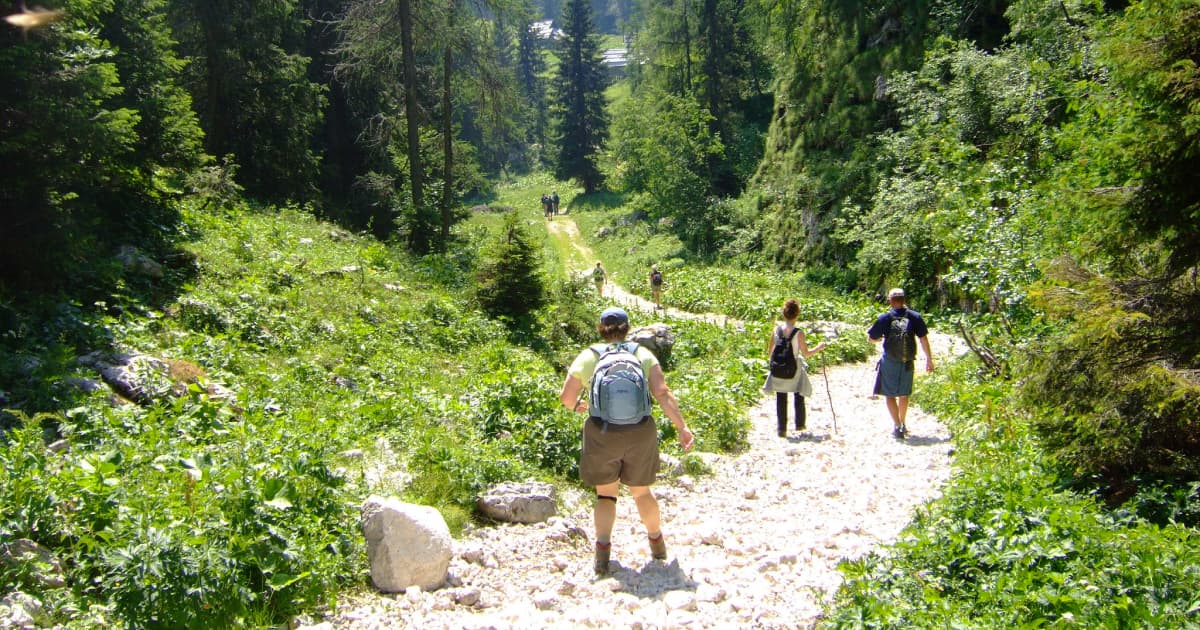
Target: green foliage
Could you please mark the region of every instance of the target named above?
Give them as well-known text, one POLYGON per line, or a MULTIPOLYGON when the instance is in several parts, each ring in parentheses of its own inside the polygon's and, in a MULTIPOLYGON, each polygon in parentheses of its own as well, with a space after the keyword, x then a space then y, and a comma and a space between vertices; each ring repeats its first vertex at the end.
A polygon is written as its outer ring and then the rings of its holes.
POLYGON ((60 20, 26 34, 5 24, 0 43, 0 80, 6 86, 0 99, 5 122, 0 138, 0 157, 8 167, 0 176, 0 204, 8 225, 0 234, 0 284, 44 291, 64 286, 106 286, 116 283, 121 271, 106 260, 119 244, 139 244, 148 249, 167 249, 178 218, 169 199, 181 173, 199 161, 199 129, 176 79, 181 66, 166 36, 153 29, 161 20, 162 7, 154 1, 102 2, 82 0, 70 3, 60 20))
POLYGON ((1200 22, 1194 1, 1174 0, 1167 2, 1138 2, 1110 27, 1111 36, 1102 40, 1100 57, 1111 69, 1115 103, 1091 102, 1087 113, 1098 118, 1102 127, 1116 132, 1103 145, 1124 154, 1121 172, 1130 179, 1119 183, 1137 187, 1106 235, 1111 237, 1108 249, 1120 259, 1127 255, 1129 243, 1159 245, 1169 273, 1178 274, 1200 263, 1200 235, 1195 227, 1200 218, 1200 193, 1194 183, 1194 175, 1200 167, 1200 150, 1195 143, 1200 125, 1200 66, 1200 22))
POLYGON ((1112 486, 1132 475, 1195 479, 1200 473, 1200 443, 1196 439, 1200 414, 1200 388, 1193 376, 1200 350, 1194 334, 1200 288, 1191 276, 1170 280, 1133 278, 1117 281, 1088 271, 1067 261, 1061 261, 1052 271, 1060 286, 1046 284, 1038 293, 1039 303, 1064 324, 1032 358, 1024 394, 1028 400, 1047 407, 1036 426, 1049 452, 1072 474, 1086 477, 1099 476, 1112 486))
POLYGON ((604 90, 608 82, 599 54, 598 39, 593 29, 590 4, 584 0, 567 0, 563 17, 563 36, 559 42, 558 93, 559 101, 551 108, 556 122, 554 141, 558 146, 555 162, 555 176, 562 180, 577 180, 587 193, 598 191, 602 183, 602 175, 597 162, 597 154, 608 138, 609 116, 605 109, 604 90))
POLYGON ((881 155, 878 171, 884 172, 870 208, 846 208, 838 223, 837 239, 857 250, 857 271, 871 289, 902 285, 919 298, 944 304, 955 302, 971 311, 976 303, 996 301, 1013 308, 1022 300, 1021 288, 1038 276, 1037 257, 1046 250, 1044 217, 1028 209, 1040 151, 1048 145, 1042 95, 1044 88, 1035 83, 1020 54, 985 54, 962 42, 939 41, 918 72, 894 77, 889 87, 896 96, 902 128, 879 136, 881 155))
POLYGON ((710 132, 711 116, 693 99, 645 89, 638 97, 627 102, 615 113, 610 151, 612 162, 610 179, 629 192, 646 193, 645 207, 653 219, 669 218, 685 244, 695 252, 711 246, 718 226, 728 222, 710 212, 708 170, 710 161, 722 155, 723 147, 719 138, 710 132))
POLYGON ((288 0, 258 5, 191 0, 169 4, 172 27, 182 56, 190 62, 184 67, 186 82, 205 132, 205 146, 211 155, 233 155, 240 166, 240 183, 249 194, 265 201, 283 203, 289 200, 308 200, 314 196, 319 159, 312 149, 312 139, 321 121, 327 88, 307 78, 309 60, 300 50, 308 19, 297 0, 288 0))
POLYGON ((1020 410, 1012 406, 1013 384, 998 380, 978 380, 979 364, 965 360, 942 370, 922 390, 923 403, 953 424, 957 474, 938 500, 920 512, 888 554, 875 554, 842 565, 847 580, 826 623, 831 627, 1035 627, 1047 624, 1086 627, 1189 627, 1194 624, 1197 551, 1195 531, 1176 526, 1161 528, 1120 513, 1106 512, 1091 499, 1062 489, 1056 476, 1044 466, 1020 410))
POLYGON ((524 221, 517 212, 510 212, 506 217, 502 228, 489 250, 485 252, 479 270, 477 295, 482 307, 493 315, 506 317, 515 320, 523 320, 544 305, 547 299, 544 281, 541 275, 539 256, 524 221))

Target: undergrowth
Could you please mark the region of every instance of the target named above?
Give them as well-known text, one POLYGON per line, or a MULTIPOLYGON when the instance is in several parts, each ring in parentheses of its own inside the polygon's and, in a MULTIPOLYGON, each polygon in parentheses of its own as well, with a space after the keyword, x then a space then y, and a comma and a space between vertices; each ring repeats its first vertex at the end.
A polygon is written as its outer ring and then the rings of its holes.
POLYGON ((1054 472, 1033 436, 1027 415, 1013 405, 1015 384, 1001 379, 979 379, 980 365, 973 359, 965 359, 943 370, 923 384, 922 403, 950 424, 956 443, 956 474, 939 499, 922 510, 891 549, 841 566, 847 580, 823 626, 840 628, 953 627, 992 628, 1074 627, 1087 628, 1180 628, 1200 626, 1200 551, 1195 530, 1178 525, 1157 526, 1124 509, 1110 510, 1091 497, 1072 492, 1054 472))

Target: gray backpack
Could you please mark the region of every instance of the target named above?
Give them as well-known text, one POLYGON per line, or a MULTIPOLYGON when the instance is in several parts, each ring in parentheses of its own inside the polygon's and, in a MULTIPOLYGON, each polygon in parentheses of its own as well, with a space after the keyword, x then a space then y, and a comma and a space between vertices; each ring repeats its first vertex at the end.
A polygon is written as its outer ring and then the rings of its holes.
POLYGON ((636 356, 637 345, 634 341, 608 345, 602 344, 591 346, 591 350, 598 355, 598 361, 592 377, 589 404, 590 415, 597 417, 607 423, 618 425, 636 424, 651 413, 651 404, 648 380, 640 360, 636 356))

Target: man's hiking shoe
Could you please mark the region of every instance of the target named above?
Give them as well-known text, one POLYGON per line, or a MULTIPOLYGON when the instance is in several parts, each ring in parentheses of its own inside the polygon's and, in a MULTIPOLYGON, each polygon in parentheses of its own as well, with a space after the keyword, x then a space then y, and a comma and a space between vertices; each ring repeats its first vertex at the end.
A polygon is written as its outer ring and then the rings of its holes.
POLYGON ((595 546, 595 550, 594 571, 597 576, 605 576, 609 574, 610 570, 609 564, 610 560, 611 543, 601 543, 597 542, 595 546))
POLYGON ((802 422, 801 423, 797 423, 796 427, 796 431, 805 431, 806 429, 806 423, 802 422))
POLYGON ((657 560, 667 560, 667 551, 664 537, 661 532, 657 538, 648 538, 652 557, 657 560))
POLYGON ((893 437, 897 439, 901 440, 905 439, 906 435, 906 430, 902 427, 895 427, 893 431, 893 437))
POLYGON ((777 433, 779 438, 786 438, 787 436, 787 431, 784 429, 780 429, 777 433))

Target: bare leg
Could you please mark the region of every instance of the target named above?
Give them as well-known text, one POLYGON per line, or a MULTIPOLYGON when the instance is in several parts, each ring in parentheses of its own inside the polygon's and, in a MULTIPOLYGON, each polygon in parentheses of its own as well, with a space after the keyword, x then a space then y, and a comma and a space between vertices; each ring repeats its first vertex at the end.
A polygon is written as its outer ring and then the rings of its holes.
MULTIPOLYGON (((886 398, 886 405, 895 427, 899 428, 902 422, 900 414, 900 403, 898 402, 899 398, 890 396, 886 398)), ((903 398, 905 409, 907 406, 907 398, 903 398)))
POLYGON ((661 519, 659 507, 656 499, 648 486, 631 486, 630 490, 642 521, 649 535, 656 535, 661 533, 661 519))
MULTIPOLYGON (((597 498, 594 507, 594 519, 595 533, 597 542, 606 543, 610 541, 616 515, 616 501, 597 498)), ((620 486, 619 481, 613 483, 596 486, 597 497, 611 497, 615 499, 619 494, 620 486)))

